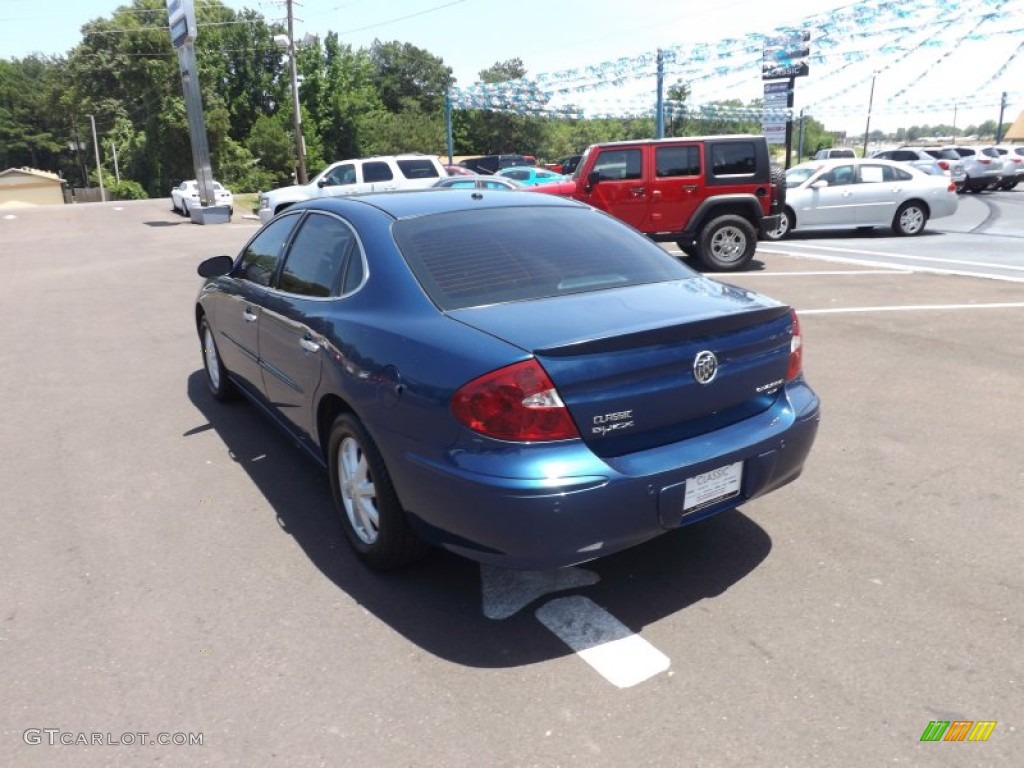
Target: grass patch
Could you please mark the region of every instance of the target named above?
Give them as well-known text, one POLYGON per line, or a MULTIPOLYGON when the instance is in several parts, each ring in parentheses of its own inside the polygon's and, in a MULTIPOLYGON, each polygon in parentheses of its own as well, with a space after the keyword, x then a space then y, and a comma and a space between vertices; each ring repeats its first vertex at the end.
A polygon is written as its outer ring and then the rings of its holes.
POLYGON ((254 214, 258 212, 258 193, 235 193, 234 200, 236 209, 240 211, 250 212, 254 214))

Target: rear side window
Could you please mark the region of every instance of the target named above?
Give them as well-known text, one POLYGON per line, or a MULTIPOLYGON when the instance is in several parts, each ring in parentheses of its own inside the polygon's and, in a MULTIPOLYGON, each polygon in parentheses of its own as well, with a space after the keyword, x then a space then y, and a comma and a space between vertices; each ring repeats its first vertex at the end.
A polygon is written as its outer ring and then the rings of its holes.
POLYGON ((650 241, 610 217, 585 208, 514 208, 451 212, 397 221, 392 232, 407 262, 432 301, 443 310, 539 298, 692 277, 695 273, 650 241))
POLYGON ((711 145, 711 159, 712 171, 716 176, 727 175, 754 175, 757 165, 756 160, 757 156, 754 142, 737 141, 716 143, 711 145))
POLYGON ((398 166, 403 175, 408 179, 416 179, 439 178, 439 173, 434 163, 424 157, 423 159, 404 159, 396 161, 398 166))
POLYGON ((655 154, 656 162, 656 174, 658 178, 686 176, 700 176, 700 169, 699 148, 695 146, 680 146, 678 147, 658 147, 655 154))
POLYGON ((296 223, 300 219, 300 215, 288 215, 273 221, 249 243, 243 251, 240 261, 235 273, 239 277, 262 286, 269 286, 277 269, 283 250, 296 223))
POLYGON ((642 175, 642 162, 641 149, 612 149, 600 151, 591 172, 598 172, 600 180, 604 181, 627 180, 640 179, 642 175))
POLYGON ((378 161, 371 161, 363 163, 363 180, 367 183, 388 181, 394 178, 391 168, 386 162, 378 161))
POLYGON ((340 220, 332 216, 314 213, 308 216, 294 238, 280 276, 278 288, 289 293, 315 297, 327 297, 337 293, 342 270, 355 239, 351 229, 340 220))

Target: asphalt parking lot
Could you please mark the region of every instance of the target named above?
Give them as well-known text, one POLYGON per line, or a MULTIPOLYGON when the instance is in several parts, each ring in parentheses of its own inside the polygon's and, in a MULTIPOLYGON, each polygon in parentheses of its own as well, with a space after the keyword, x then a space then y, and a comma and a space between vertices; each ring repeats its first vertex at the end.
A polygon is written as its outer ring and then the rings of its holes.
MULTIPOLYGON (((0 764, 15 766, 185 765, 390 766, 1012 766, 1024 755, 1024 533, 1022 272, 985 276, 919 271, 922 261, 859 263, 847 241, 787 240, 760 248, 754 269, 726 279, 793 304, 801 315, 805 374, 824 402, 821 429, 803 477, 775 494, 602 561, 551 574, 503 574, 438 551, 417 568, 384 576, 366 571, 342 542, 324 475, 249 405, 218 405, 206 392, 193 317, 197 263, 206 256, 237 251, 258 226, 252 219, 201 228, 172 213, 167 200, 0 212, 0 395, 5 405, 0 465, 3 588, 0 592, 0 764), (921 742, 931 721, 996 721, 986 742, 921 742), (604 659, 578 652, 558 616, 612 628, 604 659), (157 734, 201 735, 203 744, 154 744, 157 734)), ((915 256, 941 257, 979 224, 910 242, 915 256)), ((859 250, 893 251, 908 240, 868 238, 859 250)))

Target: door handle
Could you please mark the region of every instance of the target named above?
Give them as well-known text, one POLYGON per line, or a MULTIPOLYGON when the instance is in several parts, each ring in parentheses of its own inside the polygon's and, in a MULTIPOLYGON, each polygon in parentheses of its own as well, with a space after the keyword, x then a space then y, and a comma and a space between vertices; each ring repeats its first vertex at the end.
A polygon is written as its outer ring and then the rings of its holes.
POLYGON ((320 344, 314 341, 311 337, 307 336, 300 339, 299 343, 303 350, 313 353, 320 351, 320 344))
POLYGON ((683 189, 688 192, 694 192, 698 189, 698 185, 685 185, 684 184, 683 189))
POLYGON ((631 188, 629 191, 630 195, 634 197, 642 197, 645 192, 645 188, 641 187, 637 188, 631 188))
POLYGON ((246 307, 244 311, 244 318, 246 322, 252 322, 257 320, 258 315, 252 311, 251 307, 246 307))

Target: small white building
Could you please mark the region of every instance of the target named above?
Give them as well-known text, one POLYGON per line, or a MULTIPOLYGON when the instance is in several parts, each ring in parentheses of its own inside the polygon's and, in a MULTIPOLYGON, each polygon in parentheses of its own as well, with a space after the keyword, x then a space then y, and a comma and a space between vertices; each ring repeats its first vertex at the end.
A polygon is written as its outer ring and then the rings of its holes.
POLYGON ((63 181, 57 174, 29 168, 11 168, 0 172, 0 208, 39 205, 53 205, 64 204, 63 181))

